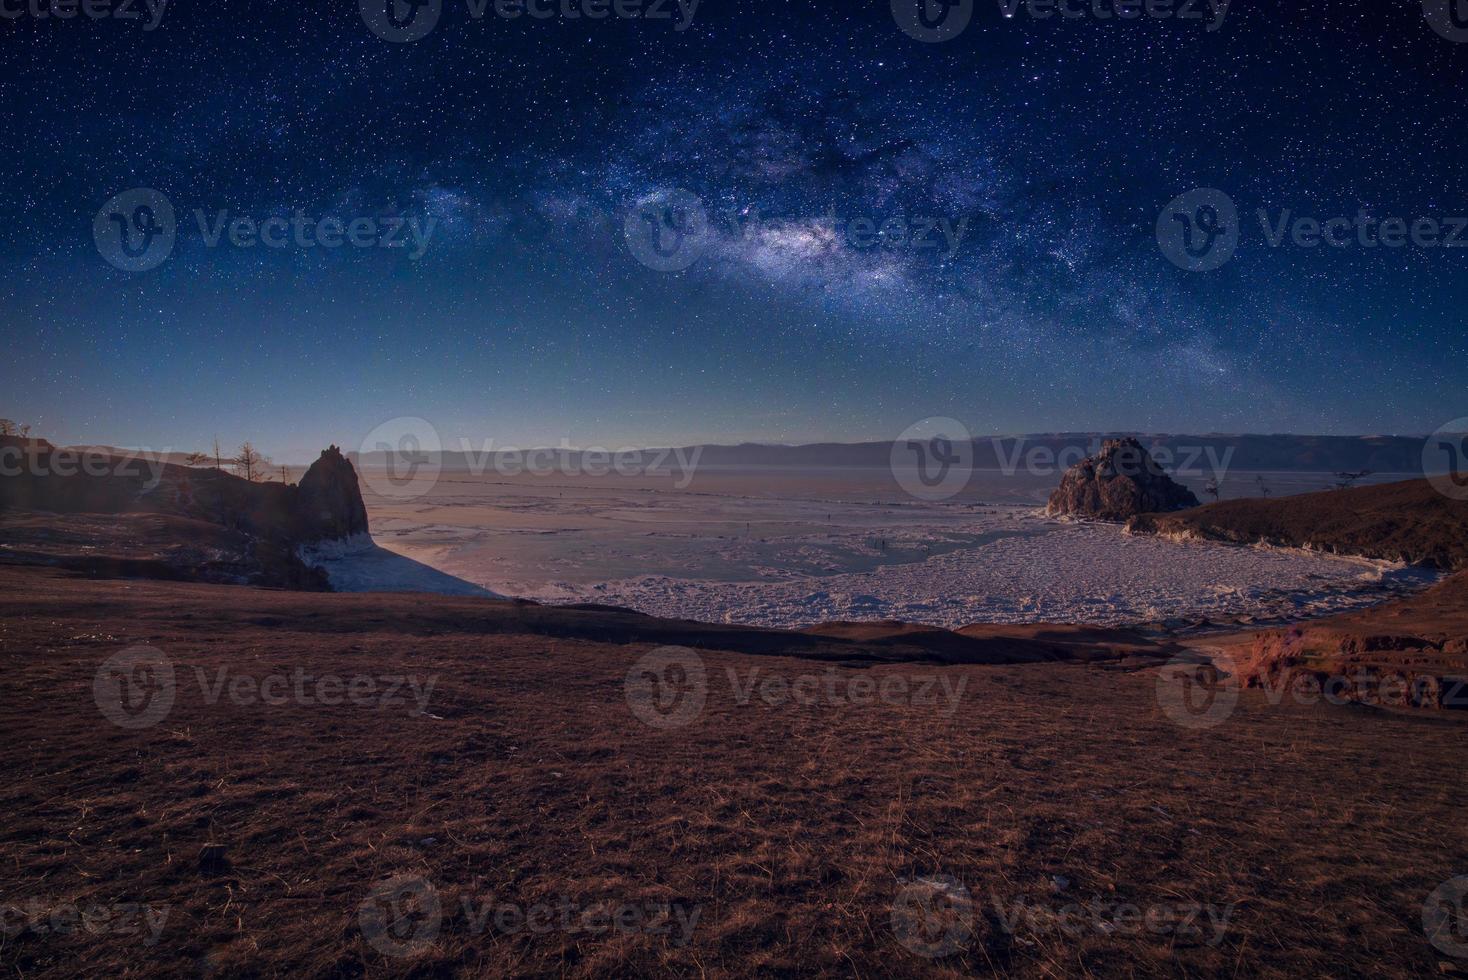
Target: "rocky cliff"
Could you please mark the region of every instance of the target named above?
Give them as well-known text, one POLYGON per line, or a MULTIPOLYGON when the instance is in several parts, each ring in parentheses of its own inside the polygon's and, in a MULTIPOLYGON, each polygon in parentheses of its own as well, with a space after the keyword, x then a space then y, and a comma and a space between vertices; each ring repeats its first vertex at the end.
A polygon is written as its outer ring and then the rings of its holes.
POLYGON ((333 444, 311 465, 298 484, 294 510, 301 525, 296 535, 304 541, 330 540, 351 538, 368 533, 368 519, 354 466, 333 444))
POLYGON ((1057 490, 1052 493, 1046 509, 1048 514, 1078 516, 1110 521, 1125 521, 1139 514, 1170 511, 1199 506, 1199 502, 1193 493, 1170 478, 1135 438, 1104 441, 1100 452, 1081 461, 1065 473, 1057 490))
MULTIPOLYGON (((46 563, 70 567, 73 558, 91 561, 87 566, 145 568, 170 564, 172 578, 243 581, 289 588, 326 589, 326 574, 300 560, 303 548, 351 549, 370 543, 367 515, 354 468, 335 445, 325 450, 296 486, 277 482, 250 482, 216 468, 190 468, 156 458, 115 456, 110 451, 56 448, 38 439, 23 445, 3 445, 4 466, 0 466, 0 511, 12 512, 3 525, 18 534, 25 527, 25 553, 46 554, 46 563), (107 544, 116 554, 68 556, 60 543, 75 537, 67 532, 76 515, 118 515, 118 527, 147 527, 150 533, 114 535, 107 544), (195 553, 194 539, 209 539, 208 555, 196 562, 178 557, 195 553), (37 541, 49 533, 36 522, 50 520, 54 548, 39 548, 37 541), (133 515, 151 515, 169 519, 139 525, 133 515), (161 532, 177 528, 179 542, 160 541, 161 532), (221 539, 201 525, 222 528, 229 533, 221 539)), ((10 559, 21 553, 18 541, 10 543, 10 559)))

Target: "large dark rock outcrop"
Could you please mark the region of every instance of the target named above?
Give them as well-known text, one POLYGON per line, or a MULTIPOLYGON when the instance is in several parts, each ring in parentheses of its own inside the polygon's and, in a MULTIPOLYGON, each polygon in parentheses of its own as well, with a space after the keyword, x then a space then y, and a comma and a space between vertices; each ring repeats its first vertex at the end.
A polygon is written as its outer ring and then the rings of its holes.
POLYGON ((1199 501, 1193 493, 1169 477, 1135 438, 1104 441, 1099 453, 1083 460, 1065 473, 1057 490, 1052 493, 1046 509, 1048 514, 1078 516, 1110 521, 1125 521, 1139 514, 1171 511, 1199 506, 1199 501))
POLYGON ((295 509, 301 524, 300 536, 305 540, 340 539, 368 533, 368 518, 354 468, 337 446, 332 445, 310 466, 299 482, 295 509))

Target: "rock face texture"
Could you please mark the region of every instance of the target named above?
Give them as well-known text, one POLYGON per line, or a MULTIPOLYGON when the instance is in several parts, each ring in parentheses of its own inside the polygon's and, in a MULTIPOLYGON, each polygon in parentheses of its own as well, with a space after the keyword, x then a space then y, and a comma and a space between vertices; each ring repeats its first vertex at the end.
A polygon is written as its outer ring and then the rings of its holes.
POLYGON ((332 445, 310 466, 299 482, 295 510, 301 523, 300 538, 307 541, 351 538, 368 532, 368 518, 354 468, 337 446, 332 445))
POLYGON ((1199 506, 1199 502, 1193 493, 1169 477, 1135 438, 1104 441, 1099 453, 1080 462, 1065 473, 1059 487, 1050 496, 1046 511, 1052 515, 1071 515, 1110 521, 1125 521, 1140 514, 1171 511, 1199 506))

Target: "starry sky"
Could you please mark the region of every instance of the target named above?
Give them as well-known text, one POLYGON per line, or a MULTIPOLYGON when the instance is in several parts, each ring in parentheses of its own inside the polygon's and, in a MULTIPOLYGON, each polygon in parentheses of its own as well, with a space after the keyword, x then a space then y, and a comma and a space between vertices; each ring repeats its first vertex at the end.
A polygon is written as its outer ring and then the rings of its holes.
POLYGON ((976 433, 1081 430, 1423 434, 1468 411, 1468 249, 1270 246, 1254 213, 1444 219, 1468 213, 1468 45, 1438 35, 1410 0, 1283 4, 1235 0, 1220 30, 1174 19, 1039 19, 981 0, 959 36, 931 44, 903 32, 887 0, 703 0, 689 21, 670 3, 670 18, 470 18, 463 0, 447 0, 431 34, 399 44, 373 34, 354 1, 173 0, 159 21, 1 19, 0 288, 0 412, 58 441, 185 449, 250 438, 280 459, 309 459, 328 440, 348 445, 398 415, 430 419, 445 443, 602 446, 890 439, 925 416, 954 416, 976 433), (194 215, 433 221, 427 248, 211 246, 194 215), (1198 187, 1223 189, 1240 211, 1238 252, 1216 272, 1186 271, 1164 256, 1155 231, 1167 202, 1198 187), (177 212, 176 242, 156 269, 127 272, 105 261, 92 227, 106 201, 133 188, 157 189, 177 212), (686 193, 705 209, 696 260, 672 272, 645 265, 629 239, 640 207, 686 193), (858 222, 910 231, 930 222, 963 231, 954 248, 938 233, 857 241, 858 222))

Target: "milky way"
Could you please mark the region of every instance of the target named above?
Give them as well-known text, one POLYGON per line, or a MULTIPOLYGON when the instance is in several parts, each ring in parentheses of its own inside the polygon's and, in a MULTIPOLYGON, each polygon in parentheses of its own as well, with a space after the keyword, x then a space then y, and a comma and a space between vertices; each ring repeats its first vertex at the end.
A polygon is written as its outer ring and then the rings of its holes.
POLYGON ((717 2, 666 6, 672 17, 473 17, 459 0, 420 41, 394 44, 369 30, 357 5, 174 4, 156 22, 22 17, 0 21, 4 48, 0 315, 11 356, 0 367, 4 410, 66 440, 184 446, 251 436, 285 456, 400 415, 430 418, 446 438, 623 443, 890 438, 924 416, 954 416, 977 432, 1105 429, 1423 433, 1466 413, 1468 248, 1271 245, 1261 219, 1468 216, 1468 45, 1439 36, 1417 4, 1335 3, 1294 11, 1236 0, 1218 30, 1192 20, 1084 16, 1042 19, 981 2, 957 37, 928 44, 904 32, 888 3, 717 2), (428 249, 210 244, 206 218, 433 220, 428 249), (176 244, 156 269, 129 273, 104 262, 92 228, 102 204, 133 187, 159 190, 177 212, 176 244), (1169 261, 1155 233, 1165 205, 1194 188, 1220 188, 1238 205, 1238 252, 1217 271, 1190 272, 1169 261), (694 259, 664 272, 648 265, 629 242, 628 214, 676 193, 698 202, 705 220, 694 259))

